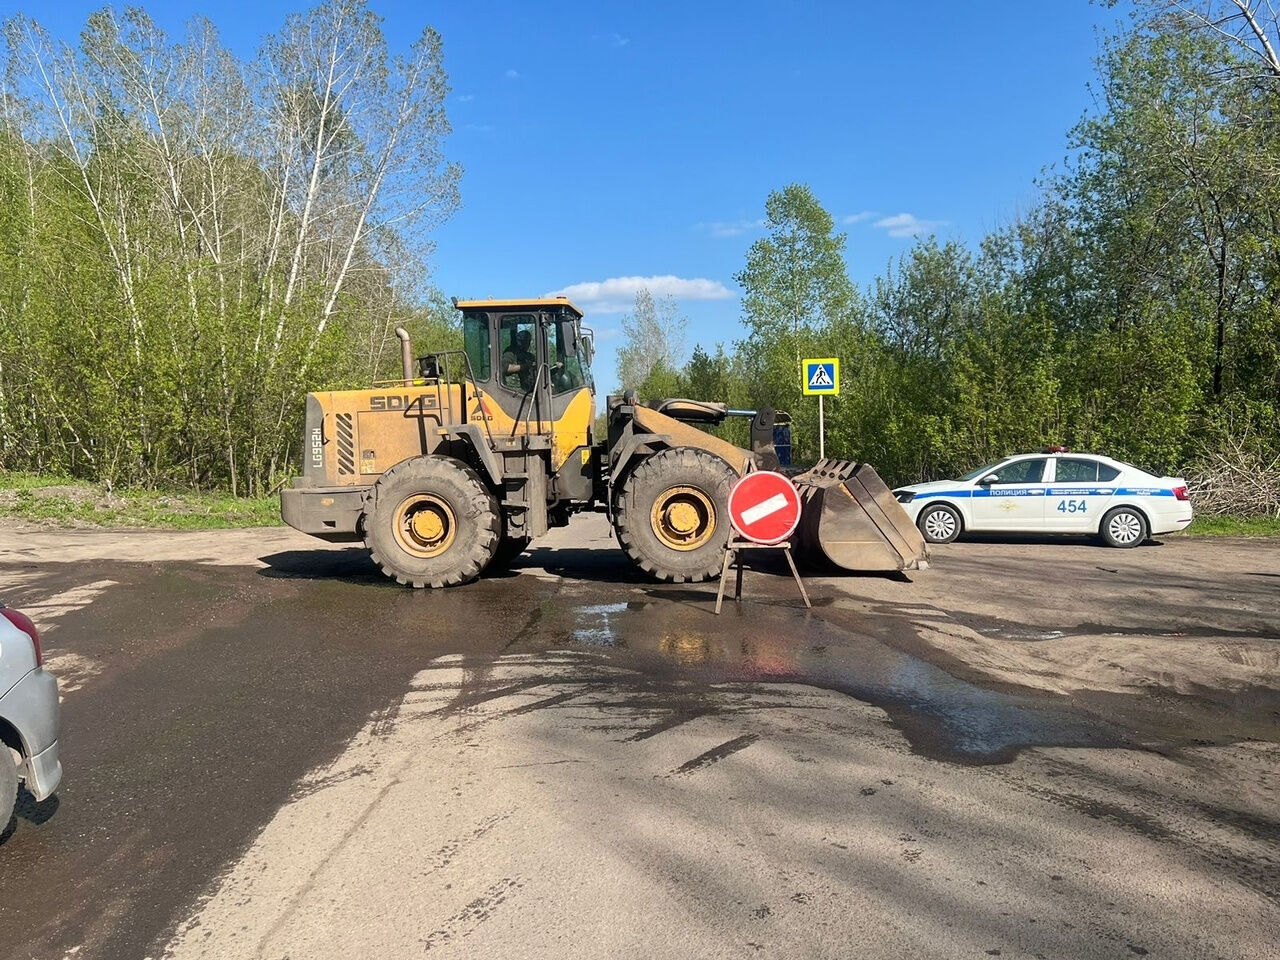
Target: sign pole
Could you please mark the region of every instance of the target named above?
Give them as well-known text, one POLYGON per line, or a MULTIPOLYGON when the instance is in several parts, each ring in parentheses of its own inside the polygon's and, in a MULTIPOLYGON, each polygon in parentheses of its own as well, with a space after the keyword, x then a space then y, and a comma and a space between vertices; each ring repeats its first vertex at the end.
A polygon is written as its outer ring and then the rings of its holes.
POLYGON ((801 382, 802 394, 806 396, 818 395, 819 408, 818 415, 819 445, 819 458, 825 460, 825 395, 839 396, 840 390, 840 358, 802 359, 802 375, 801 382))
POLYGON ((824 407, 824 395, 819 393, 819 453, 820 459, 825 459, 825 430, 824 407))

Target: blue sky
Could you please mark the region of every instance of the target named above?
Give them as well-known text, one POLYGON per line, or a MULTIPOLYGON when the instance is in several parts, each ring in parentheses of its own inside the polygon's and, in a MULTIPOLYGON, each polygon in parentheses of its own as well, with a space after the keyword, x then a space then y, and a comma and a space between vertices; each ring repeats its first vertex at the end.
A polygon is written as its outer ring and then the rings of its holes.
MULTIPOLYGON (((691 321, 689 343, 733 342, 742 335, 734 275, 757 236, 767 194, 792 182, 806 182, 848 233, 848 264, 854 282, 866 284, 922 230, 973 243, 1035 200, 1035 177, 1066 154, 1068 130, 1091 104, 1088 88, 1101 34, 1115 24, 1117 13, 1084 0, 920 0, 913 2, 555 3, 486 2, 440 3, 374 0, 394 49, 408 45, 428 22, 441 32, 451 81, 449 156, 463 165, 462 208, 437 234, 432 280, 449 295, 511 297, 570 291, 600 336, 599 387, 613 388, 618 326, 640 277, 655 294, 674 293, 691 321)), ((252 57, 260 38, 276 30, 286 14, 309 3, 143 2, 159 24, 174 33, 196 12, 211 18, 236 54, 252 57)), ((0 0, 0 17, 23 10, 63 39, 73 39, 97 3, 16 3, 0 0)))

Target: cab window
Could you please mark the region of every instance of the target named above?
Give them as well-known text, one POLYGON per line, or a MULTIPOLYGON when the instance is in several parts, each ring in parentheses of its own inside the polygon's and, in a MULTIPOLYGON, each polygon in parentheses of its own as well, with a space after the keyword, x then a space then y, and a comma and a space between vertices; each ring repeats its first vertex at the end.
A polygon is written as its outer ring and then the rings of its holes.
POLYGON ((551 328, 549 364, 553 393, 558 394, 580 389, 587 383, 586 366, 580 339, 577 350, 570 349, 571 335, 570 321, 556 322, 551 328))
POLYGON ((1057 462, 1057 468, 1056 481, 1063 483, 1092 483, 1098 481, 1099 467, 1097 461, 1070 458, 1060 458, 1057 462))
POLYGON ((512 314, 502 318, 500 326, 500 341, 501 359, 499 373, 501 382, 505 387, 520 393, 530 393, 535 387, 538 367, 537 358, 537 320, 532 314, 512 314))
POLYGON ((477 381, 488 381, 491 376, 491 355, 490 350, 491 340, 487 315, 483 313, 477 314, 465 314, 463 320, 463 330, 464 348, 472 374, 477 381))
POLYGON ((1108 464, 1098 463, 1098 480, 1101 482, 1110 482, 1115 480, 1119 476, 1120 470, 1108 464))
POLYGON ((1045 464, 1045 458, 1035 458, 1015 461, 1001 466, 997 472, 997 479, 996 483, 1000 485, 1038 483, 1042 481, 1045 464))

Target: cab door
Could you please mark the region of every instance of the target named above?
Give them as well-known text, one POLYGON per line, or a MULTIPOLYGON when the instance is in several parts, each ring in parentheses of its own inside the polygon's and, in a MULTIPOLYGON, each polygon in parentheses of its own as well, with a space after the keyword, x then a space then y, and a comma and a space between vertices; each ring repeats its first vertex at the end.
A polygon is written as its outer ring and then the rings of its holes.
POLYGON ((1000 465, 995 471, 976 480, 971 504, 975 530, 1033 531, 1043 529, 1045 521, 1046 485, 1044 481, 1047 457, 1028 457, 1012 460, 1000 465))
POLYGON ((540 434, 550 430, 549 392, 546 371, 545 317, 540 313, 526 311, 501 314, 496 327, 497 337, 494 345, 495 373, 491 395, 508 419, 514 422, 514 432, 522 434, 540 434))

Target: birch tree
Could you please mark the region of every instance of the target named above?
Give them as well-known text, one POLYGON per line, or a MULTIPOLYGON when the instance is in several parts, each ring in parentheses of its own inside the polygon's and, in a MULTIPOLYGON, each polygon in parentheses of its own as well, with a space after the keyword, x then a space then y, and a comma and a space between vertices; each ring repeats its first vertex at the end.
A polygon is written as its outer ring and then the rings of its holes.
POLYGON ((32 437, 17 454, 0 447, 0 466, 22 460, 34 448, 76 453, 62 463, 119 481, 213 483, 252 493, 267 487, 296 452, 303 395, 311 386, 363 383, 375 374, 394 326, 417 315, 429 301, 429 232, 457 208, 460 170, 444 156, 446 81, 440 36, 430 28, 401 55, 392 56, 378 19, 361 0, 327 0, 306 13, 290 15, 253 60, 243 61, 225 49, 212 22, 198 17, 173 41, 139 8, 94 13, 76 46, 57 42, 33 20, 15 17, 5 24, 0 136, 12 151, 13 197, 25 197, 18 261, 26 268, 0 279, 16 292, 0 316, 11 333, 23 324, 23 347, 47 346, 46 362, 86 366, 90 407, 66 404, 60 385, 37 371, 0 332, 0 423, 15 417, 14 389, 41 393, 65 423, 31 418, 32 437), (19 291, 66 286, 63 298, 35 305, 19 291))
MULTIPOLYGON (((622 318, 623 343, 618 352, 618 372, 620 384, 624 390, 644 391, 651 385, 656 373, 677 371, 683 362, 685 337, 689 319, 681 314, 674 297, 668 296, 655 299, 649 290, 642 288, 636 292, 633 311, 622 318)), ((648 400, 657 398, 646 394, 648 400)))

